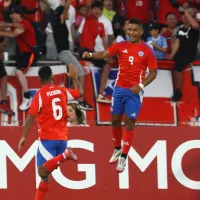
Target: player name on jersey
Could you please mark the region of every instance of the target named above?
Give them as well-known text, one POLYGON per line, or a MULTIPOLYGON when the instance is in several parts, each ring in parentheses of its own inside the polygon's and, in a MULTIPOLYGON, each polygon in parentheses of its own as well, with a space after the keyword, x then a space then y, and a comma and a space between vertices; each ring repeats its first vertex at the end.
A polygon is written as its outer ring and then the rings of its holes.
POLYGON ((56 95, 61 94, 61 91, 59 90, 56 90, 47 92, 46 93, 48 97, 50 96, 52 96, 56 95))

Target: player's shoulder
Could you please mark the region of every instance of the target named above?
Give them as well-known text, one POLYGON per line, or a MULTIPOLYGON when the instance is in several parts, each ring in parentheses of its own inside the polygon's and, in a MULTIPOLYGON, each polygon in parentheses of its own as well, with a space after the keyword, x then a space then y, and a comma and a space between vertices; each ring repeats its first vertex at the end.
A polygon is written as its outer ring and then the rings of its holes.
POLYGON ((127 44, 128 46, 128 42, 126 41, 121 41, 117 43, 115 43, 115 47, 116 46, 119 48, 128 48, 127 44))
POLYGON ((155 53, 153 49, 150 45, 145 42, 142 43, 146 56, 147 55, 155 55, 155 53))

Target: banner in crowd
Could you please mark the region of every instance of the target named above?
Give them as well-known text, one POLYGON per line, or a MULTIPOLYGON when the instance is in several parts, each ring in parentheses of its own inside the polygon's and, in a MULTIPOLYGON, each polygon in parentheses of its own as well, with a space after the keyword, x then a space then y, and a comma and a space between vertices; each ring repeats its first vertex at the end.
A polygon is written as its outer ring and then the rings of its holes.
MULTIPOLYGON (((144 94, 143 105, 137 121, 139 125, 171 126, 183 125, 196 126, 200 126, 200 112, 199 108, 200 102, 199 96, 200 68, 200 63, 196 63, 192 66, 189 67, 183 72, 184 76, 182 92, 183 90, 183 97, 180 102, 176 103, 171 102, 170 99, 173 94, 174 86, 172 67, 173 67, 172 62, 162 61, 164 62, 159 62, 159 66, 158 75, 155 81, 145 88, 144 94)), ((96 97, 98 93, 99 85, 100 81, 101 69, 94 67, 87 63, 82 62, 83 65, 87 73, 85 83, 85 98, 94 108, 94 110, 85 112, 87 121, 91 126, 96 125, 109 125, 111 121, 110 110, 110 104, 96 103, 96 97)), ((21 88, 15 76, 15 67, 6 67, 9 76, 8 93, 12 108, 16 114, 14 117, 8 117, 7 115, 1 114, 1 125, 3 126, 12 125, 17 126, 22 124, 25 119, 26 113, 18 110, 20 104, 22 99, 22 93, 21 88)), ((31 67, 27 74, 27 77, 31 94, 33 97, 35 93, 41 86, 37 73, 39 67, 31 67)), ((66 67, 61 65, 59 66, 52 66, 54 76, 55 84, 65 85, 66 81, 66 67)), ((118 68, 112 68, 109 76, 105 90, 106 94, 111 98, 118 70, 118 68)))
MULTIPOLYGON (((73 147, 79 159, 77 163, 71 161, 67 161, 59 168, 53 172, 49 192, 46 199, 51 200, 73 199, 74 200, 84 199, 91 200, 113 199, 118 200, 124 199, 129 200, 135 199, 140 200, 154 199, 155 200, 198 200, 200 187, 200 141, 199 128, 183 127, 137 127, 134 139, 130 152, 126 170, 121 174, 117 174, 116 169, 116 164, 110 165, 108 162, 113 151, 113 147, 110 127, 96 127, 86 128, 82 127, 80 128, 71 128, 69 134, 70 140, 67 145, 73 147)), ((36 127, 33 128, 27 139, 27 143, 19 153, 16 148, 22 132, 22 127, 1 127, 0 130, 0 178, 0 195, 1 199, 10 200, 31 200, 33 199, 40 180, 37 174, 35 159, 38 143, 36 139, 38 136, 36 127)))

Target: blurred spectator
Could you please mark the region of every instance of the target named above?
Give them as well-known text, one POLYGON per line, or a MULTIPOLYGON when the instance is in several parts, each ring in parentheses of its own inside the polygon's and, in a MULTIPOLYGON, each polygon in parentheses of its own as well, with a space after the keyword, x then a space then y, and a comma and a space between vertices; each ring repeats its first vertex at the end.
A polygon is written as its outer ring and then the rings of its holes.
MULTIPOLYGON (((102 15, 102 9, 97 9, 94 11, 95 16, 97 17, 99 22, 101 22, 104 26, 106 37, 106 41, 107 45, 106 46, 108 47, 112 45, 114 37, 113 32, 113 28, 111 23, 106 17, 102 15)), ((100 36, 98 35, 96 39, 94 51, 95 50, 96 52, 100 51, 104 51, 105 49, 103 42, 100 36)), ((103 3, 102 6, 103 8, 103 3)))
POLYGON ((75 24, 77 29, 78 29, 80 25, 83 20, 84 18, 85 20, 85 16, 86 17, 88 13, 87 12, 88 8, 87 10, 87 5, 85 4, 83 5, 82 5, 78 7, 78 11, 76 15, 76 19, 75 24))
MULTIPOLYGON (((85 81, 85 72, 83 68, 80 64, 76 57, 75 57, 69 49, 69 39, 68 41, 69 35, 69 31, 66 24, 66 20, 68 15, 68 11, 70 4, 70 0, 65 0, 67 1, 63 1, 64 5, 60 5, 54 10, 52 10, 51 15, 51 19, 49 27, 52 27, 53 37, 52 39, 54 40, 58 54, 58 59, 62 62, 68 65, 72 63, 77 67, 78 75, 81 84, 84 89, 84 85, 85 81)), ((84 109, 88 110, 92 110, 93 109, 82 97, 80 100, 79 98, 80 104, 80 106, 84 109)))
POLYGON ((149 38, 148 36, 147 43, 148 43, 153 46, 154 52, 155 50, 156 58, 159 59, 164 59, 165 57, 165 53, 166 53, 168 49, 167 48, 167 43, 166 38, 161 35, 160 34, 160 29, 159 24, 154 23, 150 25, 149 31, 151 36, 149 38))
MULTIPOLYGON (((80 56, 82 57, 83 52, 87 51, 90 52, 94 52, 95 45, 96 39, 98 35, 102 38, 103 42, 104 48, 107 49, 106 41, 106 37, 105 33, 104 26, 103 24, 98 22, 98 13, 101 8, 102 10, 102 5, 100 2, 96 1, 92 4, 91 9, 91 14, 86 17, 85 22, 83 21, 78 31, 80 35, 80 56)), ((98 102, 107 103, 111 103, 110 99, 106 98, 104 91, 107 81, 110 70, 110 66, 106 61, 102 59, 98 60, 92 59, 87 59, 87 60, 92 62, 96 67, 101 67, 102 69, 101 79, 100 84, 99 95, 97 96, 97 100, 98 102)))
MULTIPOLYGON (((4 45, 5 47, 6 41, 4 37, 0 37, 0 79, 1 83, 0 88, 1 99, 0 104, 0 112, 5 113, 12 116, 13 115, 15 115, 15 113, 11 110, 9 102, 8 102, 6 97, 7 93, 7 75, 3 61, 4 45)), ((0 21, 1 23, 5 21, 4 20, 3 12, 0 12, 0 21)))
POLYGON ((128 30, 129 20, 126 20, 124 24, 123 28, 120 29, 120 31, 116 37, 115 42, 116 43, 118 43, 124 41, 129 41, 130 38, 129 37, 127 33, 128 33, 128 30))
POLYGON ((169 56, 171 53, 172 49, 172 45, 173 41, 172 39, 173 33, 176 27, 177 23, 177 19, 175 14, 171 13, 167 13, 166 16, 166 21, 167 27, 163 28, 161 31, 161 35, 165 37, 167 39, 168 51, 166 55, 166 58, 169 58, 169 56))
POLYGON ((88 127, 88 126, 85 122, 85 118, 84 114, 79 107, 78 104, 74 103, 68 103, 67 107, 68 121, 67 125, 68 127, 83 126, 88 127))
POLYGON ((46 39, 46 59, 49 60, 57 60, 58 56, 58 54, 55 42, 54 40, 53 31, 50 23, 48 23, 46 28, 45 31, 47 36, 46 39))
POLYGON ((173 101, 179 101, 182 97, 181 87, 182 85, 182 73, 183 69, 195 59, 197 52, 197 47, 199 36, 199 25, 195 18, 195 14, 193 9, 191 8, 187 8, 182 15, 182 17, 183 25, 180 26, 175 34, 176 39, 173 45, 172 49, 171 58, 175 59, 175 64, 174 68, 175 72, 175 89, 174 94, 172 98, 173 101))
POLYGON ((103 0, 104 6, 103 11, 103 15, 112 22, 113 18, 116 14, 116 13, 113 9, 113 4, 112 0, 103 0))
POLYGON ((172 14, 176 15, 177 20, 179 21, 181 20, 181 16, 179 11, 177 7, 173 7, 171 3, 170 4, 170 0, 159 0, 158 3, 158 23, 163 24, 167 23, 166 22, 166 17, 168 13, 174 13, 172 14))
POLYGON ((181 11, 183 11, 183 9, 186 9, 190 7, 193 8, 200 9, 200 1, 198 0, 169 0, 172 5, 177 8, 181 11))
MULTIPOLYGON (((143 36, 143 40, 147 41, 146 40, 148 36, 148 33, 149 23, 152 23, 154 19, 154 18, 151 5, 153 5, 152 4, 151 0, 126 0, 125 3, 126 16, 125 14, 126 19, 131 20, 129 19, 135 18, 139 19, 143 24, 144 33, 143 36)), ((155 0, 153 0, 154 2, 154 6, 156 5, 155 0)))
POLYGON ((125 1, 123 0, 114 0, 113 3, 113 8, 115 9, 116 13, 122 16, 125 16, 125 1))
POLYGON ((69 6, 68 15, 68 20, 67 18, 66 23, 68 28, 69 34, 68 40, 69 38, 69 49, 72 53, 74 50, 74 46, 75 30, 75 10, 73 6, 71 5, 69 6))
POLYGON ((72 0, 71 3, 72 6, 76 9, 81 6, 83 5, 87 5, 88 1, 89 0, 72 0))
POLYGON ((11 28, 10 31, 0 31, 0 36, 15 38, 16 38, 16 41, 18 49, 17 52, 16 75, 24 93, 23 101, 19 107, 20 110, 25 111, 29 109, 32 99, 28 89, 28 83, 25 74, 28 70, 31 65, 34 61, 35 60, 35 56, 33 52, 33 49, 36 44, 36 38, 35 31, 33 27, 27 19, 26 21, 23 17, 23 11, 22 7, 18 6, 19 7, 13 7, 11 11, 10 17, 11 17, 13 23, 11 24, 4 23, 2 26, 4 28, 11 28))
POLYGON ((113 19, 112 23, 114 34, 115 39, 121 32, 124 26, 124 24, 126 20, 123 16, 116 14, 113 19))

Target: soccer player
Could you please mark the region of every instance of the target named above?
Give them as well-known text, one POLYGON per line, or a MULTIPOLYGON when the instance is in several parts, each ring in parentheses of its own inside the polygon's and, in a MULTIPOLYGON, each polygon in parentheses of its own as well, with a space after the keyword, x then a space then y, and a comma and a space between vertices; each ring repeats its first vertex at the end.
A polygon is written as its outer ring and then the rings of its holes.
POLYGON ((116 81, 116 84, 114 88, 112 99, 111 109, 112 121, 112 130, 115 150, 109 162, 114 164, 118 159, 118 164, 116 169, 119 174, 124 171, 126 164, 126 159, 130 148, 134 133, 135 122, 140 110, 142 102, 143 91, 145 87, 149 84, 156 78, 157 72, 157 63, 155 55, 152 49, 144 42, 140 39, 143 33, 142 23, 137 19, 133 19, 129 21, 128 30, 128 34, 130 38, 130 42, 125 41, 113 45, 108 49, 106 51, 93 53, 89 52, 84 52, 83 57, 86 58, 100 59, 109 57, 117 54, 119 59, 119 70, 116 81), (126 114, 125 123, 125 130, 122 139, 122 129, 121 127, 122 117, 124 113, 126 114), (147 67, 149 68, 149 75, 145 78, 147 67), (123 145, 121 148, 121 140, 123 140, 123 145))
POLYGON ((35 200, 43 200, 49 188, 49 176, 55 169, 59 167, 61 163, 68 159, 76 161, 77 159, 76 155, 72 151, 72 149, 67 147, 68 128, 66 127, 67 121, 67 101, 77 99, 83 92, 82 88, 79 82, 77 77, 77 73, 73 64, 69 64, 69 70, 68 77, 75 81, 78 86, 78 90, 67 89, 53 84, 53 79, 51 67, 47 66, 41 67, 38 72, 40 80, 43 86, 37 93, 34 98, 31 105, 28 116, 25 122, 24 129, 23 133, 18 145, 18 150, 22 150, 21 149, 24 145, 26 141, 26 137, 28 134, 32 126, 35 119, 35 117, 39 125, 39 145, 37 155, 37 159, 38 173, 41 178, 40 184, 36 194, 35 200))

